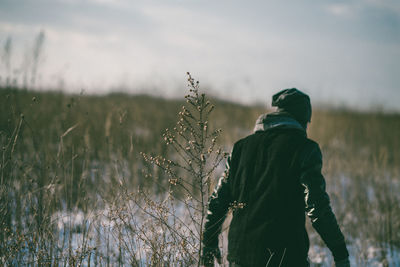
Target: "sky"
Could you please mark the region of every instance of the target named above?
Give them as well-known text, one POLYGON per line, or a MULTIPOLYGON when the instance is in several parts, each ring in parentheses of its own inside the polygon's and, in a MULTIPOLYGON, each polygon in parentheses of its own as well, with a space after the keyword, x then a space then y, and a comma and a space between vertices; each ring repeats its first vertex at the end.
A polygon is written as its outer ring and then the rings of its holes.
POLYGON ((0 0, 0 46, 1 52, 0 75, 6 76, 4 48, 8 38, 12 40, 10 65, 14 76, 21 80, 22 69, 30 69, 34 41, 40 31, 45 33, 43 49, 39 57, 37 87, 47 89, 62 89, 68 92, 103 93, 118 91, 134 93, 147 93, 168 97, 183 97, 186 92, 186 72, 190 71, 193 77, 199 80, 202 90, 218 97, 243 103, 270 103, 271 95, 282 89, 295 87, 309 94, 315 105, 362 109, 400 110, 400 0, 349 0, 345 1, 313 0, 252 0, 161 0, 0 0))

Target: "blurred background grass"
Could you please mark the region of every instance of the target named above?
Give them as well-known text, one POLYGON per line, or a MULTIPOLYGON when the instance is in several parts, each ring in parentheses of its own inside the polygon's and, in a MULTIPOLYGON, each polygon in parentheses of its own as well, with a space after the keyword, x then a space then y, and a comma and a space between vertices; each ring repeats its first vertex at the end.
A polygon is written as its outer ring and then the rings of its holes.
MULTIPOLYGON (((162 140, 162 134, 166 128, 173 128, 184 100, 171 100, 143 95, 131 95, 119 93, 104 95, 76 95, 57 92, 42 92, 11 88, 0 88, 0 143, 1 147, 0 238, 2 259, 3 263, 23 263, 30 257, 40 266, 45 259, 65 261, 72 259, 71 253, 63 255, 67 248, 78 247, 80 243, 63 247, 59 245, 60 235, 53 215, 62 212, 81 212, 87 214, 104 208, 104 199, 110 199, 119 194, 119 186, 122 178, 126 187, 133 192, 139 187, 148 189, 155 194, 162 194, 162 189, 146 178, 146 173, 155 170, 140 157, 140 152, 171 157, 162 140)), ((400 115, 377 112, 359 112, 348 110, 317 110, 313 112, 312 122, 308 132, 309 136, 320 144, 324 158, 324 172, 334 211, 352 249, 353 257, 360 266, 367 265, 372 258, 384 264, 392 263, 400 246, 400 115)), ((217 99, 211 99, 216 107, 209 126, 223 129, 219 143, 228 152, 236 140, 252 132, 255 121, 259 114, 268 112, 264 107, 242 105, 217 99)), ((169 183, 162 173, 157 173, 157 184, 161 185, 169 183)), ((322 244, 318 236, 310 229, 312 244, 322 244)))

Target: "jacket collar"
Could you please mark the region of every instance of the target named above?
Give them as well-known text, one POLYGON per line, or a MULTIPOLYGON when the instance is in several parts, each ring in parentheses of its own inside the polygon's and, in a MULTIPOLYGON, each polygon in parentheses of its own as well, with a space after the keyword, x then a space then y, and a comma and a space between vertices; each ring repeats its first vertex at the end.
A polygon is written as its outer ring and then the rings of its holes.
POLYGON ((301 124, 287 113, 285 112, 277 112, 273 113, 265 114, 260 115, 256 122, 255 129, 254 127, 254 132, 265 131, 272 129, 295 129, 300 130, 306 134, 306 131, 301 124))

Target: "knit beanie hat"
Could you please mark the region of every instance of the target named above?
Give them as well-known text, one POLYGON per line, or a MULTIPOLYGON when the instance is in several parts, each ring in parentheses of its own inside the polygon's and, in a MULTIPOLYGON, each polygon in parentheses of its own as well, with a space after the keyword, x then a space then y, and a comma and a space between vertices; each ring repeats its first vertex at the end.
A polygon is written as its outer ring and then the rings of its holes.
POLYGON ((304 125, 311 121, 312 108, 311 107, 310 99, 308 95, 295 88, 285 89, 272 96, 272 105, 278 108, 277 112, 286 112, 293 116, 299 122, 304 125))

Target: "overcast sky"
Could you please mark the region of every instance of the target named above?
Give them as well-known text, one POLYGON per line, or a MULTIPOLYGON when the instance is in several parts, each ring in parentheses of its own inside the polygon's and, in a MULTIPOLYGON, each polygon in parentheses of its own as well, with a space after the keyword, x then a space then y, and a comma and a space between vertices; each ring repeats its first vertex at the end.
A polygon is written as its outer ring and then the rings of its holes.
POLYGON ((185 73, 189 71, 199 80, 204 89, 222 98, 247 103, 268 103, 273 93, 283 88, 296 87, 308 93, 315 102, 351 106, 358 108, 379 107, 400 111, 400 0, 358 0, 336 1, 294 0, 290 1, 198 0, 142 0, 0 0, 0 33, 1 53, 7 37, 12 36, 12 69, 20 69, 39 31, 45 31, 44 56, 39 68, 41 87, 57 88, 63 80, 65 90, 78 92, 82 89, 89 93, 122 90, 133 92, 148 92, 165 96, 184 96, 186 83, 185 73))

